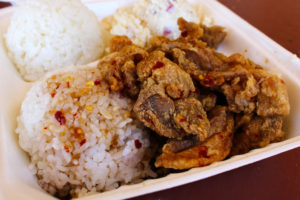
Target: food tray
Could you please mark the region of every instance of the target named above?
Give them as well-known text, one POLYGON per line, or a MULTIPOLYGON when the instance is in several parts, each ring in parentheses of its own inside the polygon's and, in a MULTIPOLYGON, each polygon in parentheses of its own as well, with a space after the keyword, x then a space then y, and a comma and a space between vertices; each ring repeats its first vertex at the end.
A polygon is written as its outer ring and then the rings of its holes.
MULTIPOLYGON (((171 174, 163 178, 148 180, 139 184, 123 186, 118 189, 85 197, 80 199, 123 199, 161 190, 177 186, 199 180, 255 162, 289 150, 300 146, 300 111, 300 102, 299 104, 300 94, 300 59, 283 48, 216 1, 214 0, 191 0, 192 3, 196 3, 202 5, 205 9, 214 19, 215 24, 225 26, 228 30, 228 36, 218 50, 228 55, 235 52, 239 52, 250 58, 257 63, 276 73, 279 73, 286 82, 289 94, 291 107, 291 115, 286 119, 285 128, 287 135, 287 139, 282 142, 272 144, 264 148, 253 150, 246 154, 235 156, 231 158, 205 167, 192 169, 185 172, 175 174, 171 174)), ((1 68, 0 79, 0 199, 55 199, 45 192, 39 187, 35 178, 30 172, 28 168, 29 159, 25 153, 19 148, 17 136, 14 132, 16 125, 16 119, 23 99, 26 93, 32 84, 23 81, 7 57, 1 39, 0 51, 1 68)), ((85 2, 90 9, 95 12, 99 19, 111 14, 119 7, 131 3, 132 0, 90 0, 85 2)), ((14 7, 0 10, 0 33, 1 38, 9 22, 9 19, 14 10, 14 7)))

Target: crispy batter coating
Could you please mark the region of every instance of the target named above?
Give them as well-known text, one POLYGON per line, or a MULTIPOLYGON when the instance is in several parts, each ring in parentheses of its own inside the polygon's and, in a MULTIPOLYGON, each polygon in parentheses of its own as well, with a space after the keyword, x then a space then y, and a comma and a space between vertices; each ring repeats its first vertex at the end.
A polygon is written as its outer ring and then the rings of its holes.
POLYGON ((215 133, 203 143, 180 152, 174 152, 170 151, 169 144, 165 145, 163 149, 163 153, 156 159, 155 166, 158 167, 171 168, 180 170, 187 169, 195 167, 200 167, 208 165, 214 162, 222 160, 227 157, 230 151, 232 145, 232 141, 234 128, 234 121, 232 115, 227 113, 225 107, 217 107, 213 111, 212 115, 210 119, 211 127, 214 127, 218 120, 215 120, 215 118, 225 118, 221 121, 224 121, 216 133, 215 133), (225 116, 223 115, 225 111, 225 116))

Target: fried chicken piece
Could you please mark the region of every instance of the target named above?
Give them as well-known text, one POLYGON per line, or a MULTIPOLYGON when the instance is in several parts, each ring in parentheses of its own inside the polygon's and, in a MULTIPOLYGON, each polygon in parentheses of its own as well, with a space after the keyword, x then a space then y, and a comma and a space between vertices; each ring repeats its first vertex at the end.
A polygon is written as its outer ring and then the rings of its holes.
POLYGON ((217 161, 223 160, 229 153, 232 145, 232 141, 234 126, 234 122, 233 118, 231 114, 227 112, 225 107, 218 106, 210 112, 209 116, 212 130, 211 132, 213 135, 204 142, 198 145, 179 152, 178 151, 180 144, 184 145, 187 147, 186 143, 189 143, 186 141, 180 141, 176 143, 175 141, 168 143, 163 147, 163 153, 156 159, 155 166, 158 167, 171 168, 180 170, 192 168, 194 167, 205 166, 217 161))
POLYGON ((179 27, 182 32, 181 37, 174 41, 168 39, 160 36, 152 39, 152 47, 149 49, 159 49, 165 52, 168 58, 177 64, 188 73, 203 86, 215 91, 220 91, 225 95, 229 106, 229 110, 236 113, 250 113, 255 112, 259 115, 268 117, 276 115, 285 116, 289 114, 290 106, 288 100, 288 94, 284 82, 274 75, 268 74, 259 66, 239 54, 234 54, 229 57, 222 55, 206 45, 201 39, 205 34, 205 30, 196 24, 187 22, 183 19, 178 20, 179 27))
POLYGON ((206 138, 210 136, 209 131, 210 126, 206 113, 203 108, 201 103, 197 99, 188 97, 190 98, 185 98, 175 101, 175 107, 174 120, 177 126, 184 130, 185 132, 189 134, 198 135, 200 141, 204 141, 206 138))
POLYGON ((247 116, 240 117, 236 120, 238 124, 236 133, 235 133, 233 141, 233 146, 230 154, 231 156, 246 153, 252 149, 264 147, 273 142, 278 142, 283 140, 285 135, 282 130, 283 118, 279 116, 265 118, 257 116, 245 115, 247 116))
POLYGON ((204 31, 204 33, 202 37, 199 39, 201 40, 205 42, 206 42, 209 47, 217 49, 216 48, 220 45, 218 44, 222 43, 226 36, 227 35, 223 27, 219 26, 214 26, 208 27, 204 25, 201 25, 201 27, 204 31))
POLYGON ((237 65, 224 72, 208 72, 205 77, 200 78, 200 83, 204 86, 211 88, 218 88, 226 96, 230 111, 237 113, 249 113, 256 112, 260 116, 266 117, 277 116, 287 116, 290 111, 290 105, 287 90, 284 81, 275 76, 268 73, 263 70, 252 65, 237 65))
POLYGON ((267 117, 272 116, 286 116, 288 115, 290 111, 290 107, 288 95, 285 83, 284 81, 273 75, 266 75, 259 79, 260 84, 260 88, 259 93, 257 99, 257 107, 256 111, 259 116, 267 117))
POLYGON ((174 138, 181 137, 185 136, 185 132, 180 130, 175 124, 173 119, 173 115, 175 112, 175 104, 170 97, 167 96, 164 89, 161 85, 155 83, 155 81, 150 77, 144 84, 143 88, 140 92, 139 96, 135 105, 134 106, 134 111, 137 117, 140 121, 144 123, 144 125, 150 128, 160 135, 170 138, 174 138))
POLYGON ((127 93, 131 97, 136 98, 140 90, 139 85, 137 78, 136 65, 148 55, 147 51, 142 48, 132 45, 131 41, 127 37, 123 36, 114 36, 111 41, 111 51, 113 52, 101 59, 98 65, 101 72, 102 77, 110 86, 110 90, 117 92, 123 91, 127 93))
POLYGON ((213 109, 216 105, 217 101, 217 95, 213 94, 215 93, 210 92, 209 94, 205 95, 200 95, 200 100, 205 111, 209 111, 213 109))
POLYGON ((159 51, 153 51, 148 57, 138 64, 137 71, 139 81, 144 82, 142 90, 141 90, 137 101, 134 107, 134 111, 140 121, 142 121, 145 125, 163 136, 170 138, 181 138, 190 134, 199 136, 199 140, 202 141, 208 137, 209 123, 205 112, 200 101, 194 98, 188 96, 195 91, 195 87, 191 78, 188 74, 175 64, 165 57, 163 52, 159 51))
POLYGON ((168 95, 174 99, 177 99, 187 97, 190 93, 196 91, 192 80, 188 73, 187 73, 181 69, 174 63, 165 57, 165 53, 158 51, 154 51, 146 58, 138 64, 137 69, 138 80, 142 82, 146 80, 149 76, 158 83, 162 85, 165 89, 168 95))
POLYGON ((186 39, 187 40, 193 40, 197 39, 202 41, 206 43, 209 47, 213 48, 217 48, 220 43, 224 40, 226 36, 226 32, 225 32, 223 27, 218 26, 214 26, 208 27, 204 25, 199 25, 185 21, 182 17, 178 19, 178 24, 179 28, 182 32, 181 37, 186 39))

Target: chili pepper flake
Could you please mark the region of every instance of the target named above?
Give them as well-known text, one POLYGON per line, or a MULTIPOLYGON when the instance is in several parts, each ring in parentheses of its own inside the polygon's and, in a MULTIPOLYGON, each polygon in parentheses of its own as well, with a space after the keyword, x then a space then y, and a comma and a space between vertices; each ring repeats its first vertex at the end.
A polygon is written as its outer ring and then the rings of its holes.
POLYGON ((67 88, 70 88, 70 82, 68 80, 67 82, 66 85, 67 83, 67 88))
POLYGON ((152 68, 152 70, 154 70, 164 67, 164 63, 163 63, 159 61, 157 62, 156 63, 152 68))
POLYGON ((200 157, 209 158, 208 154, 207 156, 208 149, 209 148, 205 146, 201 146, 200 148, 199 146, 198 153, 199 158, 200 157))
POLYGON ((100 85, 100 83, 101 83, 99 79, 97 79, 94 81, 94 85, 100 85))
POLYGON ((47 130, 48 128, 49 127, 44 127, 44 130, 47 130))
POLYGON ((142 143, 137 139, 133 142, 135 142, 135 146, 138 150, 139 149, 142 147, 142 143))
POLYGON ((184 91, 179 89, 180 90, 178 90, 180 94, 180 98, 182 98, 184 95, 184 91))
POLYGON ((65 145, 64 148, 64 149, 68 154, 70 151, 69 147, 65 145))
POLYGON ((198 120, 199 119, 203 119, 202 115, 197 115, 198 120))
POLYGON ((181 34, 182 37, 187 37, 188 36, 188 32, 186 31, 182 31, 181 34))
POLYGON ((214 81, 210 75, 208 73, 204 78, 203 83, 205 84, 203 85, 209 86, 213 86, 214 85, 214 81))
POLYGON ((112 65, 114 65, 118 62, 115 60, 114 60, 112 61, 112 65))
POLYGON ((86 139, 84 139, 80 142, 80 146, 84 145, 86 143, 86 139))
POLYGON ((94 81, 88 81, 86 84, 87 87, 93 87, 95 85, 94 81))
POLYGON ((51 95, 52 98, 54 98, 56 94, 56 92, 52 92, 51 95))
POLYGON ((200 162, 199 161, 198 166, 201 167, 206 166, 202 163, 200 162))
POLYGON ((182 123, 187 121, 183 118, 182 117, 179 121, 182 123))
POLYGON ((55 115, 56 120, 61 124, 59 125, 64 125, 66 123, 66 119, 61 111, 57 111, 55 114, 55 115))
POLYGON ((61 84, 59 83, 58 82, 56 89, 60 89, 59 88, 61 84))

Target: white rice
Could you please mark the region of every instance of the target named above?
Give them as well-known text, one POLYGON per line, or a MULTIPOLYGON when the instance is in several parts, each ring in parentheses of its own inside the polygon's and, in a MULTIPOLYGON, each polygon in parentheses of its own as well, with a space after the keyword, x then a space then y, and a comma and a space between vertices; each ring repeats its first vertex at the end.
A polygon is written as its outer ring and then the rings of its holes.
POLYGON ((28 81, 34 81, 42 77, 45 73, 64 66, 86 64, 99 58, 103 52, 104 48, 101 36, 101 32, 98 21, 94 13, 89 10, 82 4, 80 0, 27 0, 23 5, 16 9, 12 18, 5 37, 5 43, 8 51, 8 55, 15 65, 23 78, 28 81))
POLYGON ((109 92, 105 83, 101 79, 99 70, 95 66, 74 68, 71 67, 58 71, 36 83, 28 93, 22 105, 20 114, 18 118, 18 125, 16 131, 19 135, 20 146, 30 155, 31 167, 39 182, 40 186, 51 194, 65 195, 70 192, 73 197, 85 195, 90 192, 98 192, 110 190, 118 187, 123 184, 139 182, 143 178, 156 175, 151 170, 149 165, 150 153, 148 135, 130 115, 133 105, 131 100, 116 93, 109 92), (59 119, 59 112, 62 112, 59 119))

